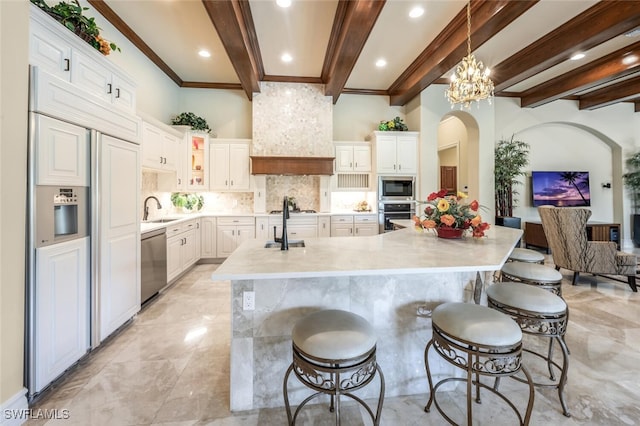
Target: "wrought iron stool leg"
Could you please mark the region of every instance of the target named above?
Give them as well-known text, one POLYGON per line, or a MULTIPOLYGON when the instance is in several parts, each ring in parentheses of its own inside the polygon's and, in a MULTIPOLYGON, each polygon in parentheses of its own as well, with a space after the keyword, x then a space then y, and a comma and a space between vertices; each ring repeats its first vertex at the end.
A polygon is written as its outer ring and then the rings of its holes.
POLYGON ((287 370, 285 376, 284 375, 283 388, 283 393, 285 402, 286 414, 287 412, 288 425, 292 425, 292 421, 291 410, 288 395, 288 380, 289 376, 293 369, 293 363, 292 363, 287 370))
POLYGON ((564 338, 558 338, 560 347, 561 347, 563 358, 563 364, 561 372, 561 376, 559 380, 558 391, 559 397, 563 411, 563 414, 567 417, 572 416, 568 410, 566 402, 564 396, 564 388, 567 381, 569 362, 569 356, 568 349, 563 339, 564 338))
POLYGON ((430 348, 433 344, 433 339, 431 339, 427 345, 425 349, 424 357, 425 361, 425 365, 429 386, 429 399, 427 404, 424 409, 425 413, 430 411, 430 407, 433 402, 434 398, 434 389, 433 382, 430 370, 428 358, 428 352, 430 348))

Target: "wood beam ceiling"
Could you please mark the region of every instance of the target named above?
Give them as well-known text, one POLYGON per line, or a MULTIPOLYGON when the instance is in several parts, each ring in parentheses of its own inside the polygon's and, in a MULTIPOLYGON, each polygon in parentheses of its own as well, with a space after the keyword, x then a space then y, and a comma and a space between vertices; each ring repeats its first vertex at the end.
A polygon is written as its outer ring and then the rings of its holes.
POLYGON ((566 60, 573 54, 579 51, 586 51, 612 38, 625 33, 640 26, 640 1, 602 1, 505 60, 492 68, 492 75, 497 93, 511 86, 535 75, 566 60))
POLYGON ((640 75, 602 88, 579 97, 579 109, 591 110, 614 104, 620 102, 633 100, 640 97, 640 75))
POLYGON ((227 1, 209 0, 201 0, 222 42, 239 79, 242 87, 250 101, 254 93, 260 93, 259 82, 264 76, 261 57, 248 0, 231 0, 227 1))
POLYGON ((621 78, 640 71, 640 41, 615 52, 548 81, 525 91, 520 94, 521 100, 521 107, 536 107, 578 92, 590 89, 614 79, 621 78))
POLYGON ((340 0, 335 16, 322 74, 322 80, 325 84, 325 96, 332 96, 334 105, 337 101, 339 96, 342 92, 350 74, 379 15, 385 3, 385 0, 340 0))
MULTIPOLYGON (((454 67, 467 53, 466 45, 467 37, 466 5, 447 26, 396 81, 388 89, 391 105, 404 105, 454 67)), ((511 1, 505 0, 479 0, 471 3, 471 32, 472 50, 483 44, 514 20, 538 2, 538 0, 511 1)))

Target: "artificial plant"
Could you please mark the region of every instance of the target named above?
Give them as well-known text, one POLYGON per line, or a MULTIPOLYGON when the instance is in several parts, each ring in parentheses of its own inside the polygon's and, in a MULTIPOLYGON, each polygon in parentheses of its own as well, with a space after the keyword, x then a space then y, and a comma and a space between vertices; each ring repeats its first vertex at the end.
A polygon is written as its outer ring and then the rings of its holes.
POLYGON ((496 216, 501 217, 513 217, 513 209, 517 204, 517 197, 518 193, 515 187, 521 183, 517 178, 525 174, 524 167, 529 164, 529 144, 523 141, 514 139, 514 134, 509 140, 502 139, 496 144, 495 151, 495 167, 494 171, 495 181, 495 206, 496 216))

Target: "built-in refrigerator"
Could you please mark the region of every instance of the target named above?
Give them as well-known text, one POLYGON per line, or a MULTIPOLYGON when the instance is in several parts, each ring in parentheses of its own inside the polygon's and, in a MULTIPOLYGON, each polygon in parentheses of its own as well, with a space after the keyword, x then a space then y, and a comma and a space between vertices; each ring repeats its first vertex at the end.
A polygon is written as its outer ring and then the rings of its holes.
POLYGON ((108 115, 108 106, 93 101, 70 85, 34 68, 31 72, 28 174, 27 266, 25 352, 25 383, 28 399, 33 400, 66 371, 134 316, 140 310, 140 229, 139 207, 140 181, 140 148, 138 143, 99 131, 94 124, 103 108, 108 115), (66 96, 56 96, 62 90, 66 96), (57 106, 61 101, 65 107, 57 106))

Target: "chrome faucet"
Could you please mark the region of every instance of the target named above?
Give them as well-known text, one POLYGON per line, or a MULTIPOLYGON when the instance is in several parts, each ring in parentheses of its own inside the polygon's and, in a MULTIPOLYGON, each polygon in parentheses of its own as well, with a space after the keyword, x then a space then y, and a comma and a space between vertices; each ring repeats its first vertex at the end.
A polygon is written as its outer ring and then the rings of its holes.
POLYGON ((153 196, 148 196, 144 201, 144 212, 143 219, 141 220, 146 221, 148 218, 149 212, 149 208, 147 204, 149 200, 149 199, 153 199, 156 201, 158 210, 159 209, 163 208, 162 207, 157 197, 153 196))

